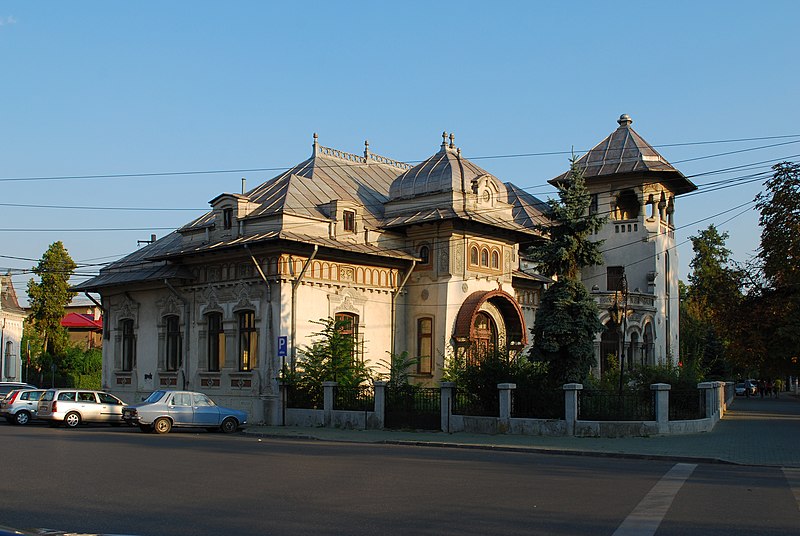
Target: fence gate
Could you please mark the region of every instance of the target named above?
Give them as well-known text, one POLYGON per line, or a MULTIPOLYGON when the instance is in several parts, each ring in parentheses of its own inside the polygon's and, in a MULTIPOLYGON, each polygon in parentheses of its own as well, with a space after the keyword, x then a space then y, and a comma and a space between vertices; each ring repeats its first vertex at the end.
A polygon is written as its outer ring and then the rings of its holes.
POLYGON ((440 389, 405 386, 398 388, 391 388, 387 386, 386 392, 385 419, 384 427, 391 429, 413 429, 440 430, 441 424, 440 399, 440 389))

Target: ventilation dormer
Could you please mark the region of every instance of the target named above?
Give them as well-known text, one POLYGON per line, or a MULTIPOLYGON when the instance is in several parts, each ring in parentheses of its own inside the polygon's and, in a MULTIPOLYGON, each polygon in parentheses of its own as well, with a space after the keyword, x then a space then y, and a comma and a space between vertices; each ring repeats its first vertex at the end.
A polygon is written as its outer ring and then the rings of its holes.
POLYGON ((334 199, 321 207, 322 211, 331 219, 331 230, 330 234, 332 238, 336 238, 353 237, 363 230, 363 217, 362 208, 359 204, 348 200, 334 199))
POLYGON ((210 203, 214 215, 213 222, 213 226, 216 232, 222 233, 223 236, 240 236, 244 234, 244 220, 256 206, 247 195, 224 193, 211 200, 210 203))

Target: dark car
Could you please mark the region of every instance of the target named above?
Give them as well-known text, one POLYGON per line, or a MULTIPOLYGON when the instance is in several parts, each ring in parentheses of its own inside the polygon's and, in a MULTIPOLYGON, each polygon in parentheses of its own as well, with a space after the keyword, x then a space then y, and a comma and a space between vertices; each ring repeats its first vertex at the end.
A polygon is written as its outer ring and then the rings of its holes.
POLYGON ((212 431, 220 430, 226 433, 232 433, 247 423, 247 413, 239 410, 219 406, 203 393, 184 391, 178 391, 158 390, 153 392, 145 401, 140 404, 125 406, 122 410, 122 417, 129 424, 139 426, 142 431, 149 432, 153 431, 159 434, 168 433, 172 427, 200 427, 212 431))

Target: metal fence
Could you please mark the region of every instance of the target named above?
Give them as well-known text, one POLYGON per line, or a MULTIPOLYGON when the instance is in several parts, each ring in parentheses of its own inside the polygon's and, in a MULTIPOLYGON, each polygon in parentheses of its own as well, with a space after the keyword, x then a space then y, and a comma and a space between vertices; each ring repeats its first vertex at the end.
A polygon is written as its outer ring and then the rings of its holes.
POLYGON ((318 389, 309 389, 292 384, 288 384, 284 387, 286 395, 286 408, 313 409, 323 409, 324 398, 321 385, 318 389))
POLYGON ((619 394, 617 391, 581 390, 578 396, 578 420, 610 421, 656 421, 655 408, 655 391, 643 391, 619 394))
POLYGON ((374 411, 374 392, 371 386, 346 387, 336 386, 334 389, 334 396, 333 409, 338 410, 365 411, 374 411))
POLYGON ((499 394, 496 390, 490 395, 482 397, 476 394, 456 389, 453 394, 451 413, 455 415, 484 416, 499 417, 499 394))
POLYGON ((440 388, 426 388, 408 385, 397 388, 386 388, 385 427, 392 429, 418 429, 439 430, 441 425, 440 395, 440 388))
POLYGON ((706 398, 704 390, 696 389, 691 389, 687 390, 677 390, 669 392, 669 420, 672 421, 701 419, 706 417, 706 398))
POLYGON ((516 418, 565 419, 565 398, 564 391, 560 389, 521 389, 511 390, 511 417, 516 418))

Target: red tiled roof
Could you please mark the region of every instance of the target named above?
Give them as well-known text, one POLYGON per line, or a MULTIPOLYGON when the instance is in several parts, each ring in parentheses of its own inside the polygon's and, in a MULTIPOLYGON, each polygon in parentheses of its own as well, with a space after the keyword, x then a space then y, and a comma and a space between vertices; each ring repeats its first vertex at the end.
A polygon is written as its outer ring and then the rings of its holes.
POLYGON ((70 329, 91 329, 102 330, 102 319, 95 320, 92 315, 73 313, 69 313, 62 319, 61 324, 64 327, 70 329))

